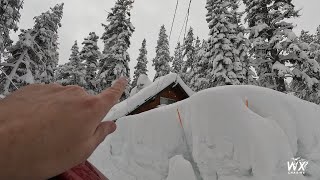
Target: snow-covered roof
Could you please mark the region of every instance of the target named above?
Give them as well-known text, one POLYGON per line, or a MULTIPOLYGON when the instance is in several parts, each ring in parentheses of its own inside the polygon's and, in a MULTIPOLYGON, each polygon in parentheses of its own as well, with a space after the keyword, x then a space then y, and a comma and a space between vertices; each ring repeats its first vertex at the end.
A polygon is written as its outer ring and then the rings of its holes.
POLYGON ((158 94, 159 93, 170 85, 174 83, 179 84, 183 89, 189 96, 192 96, 194 93, 183 81, 180 77, 180 76, 174 73, 171 73, 171 74, 161 77, 157 79, 150 85, 146 87, 140 91, 136 94, 130 97, 126 100, 118 104, 112 108, 105 118, 105 120, 115 120, 127 115, 143 104, 151 98, 158 94))

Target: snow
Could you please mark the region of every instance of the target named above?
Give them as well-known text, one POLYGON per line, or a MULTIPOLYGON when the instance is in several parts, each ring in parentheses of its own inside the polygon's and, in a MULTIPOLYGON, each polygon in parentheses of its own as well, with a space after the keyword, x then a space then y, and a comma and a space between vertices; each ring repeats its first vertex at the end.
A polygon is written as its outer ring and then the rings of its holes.
POLYGON ((120 103, 119 104, 112 108, 105 118, 105 120, 115 120, 124 116, 131 112, 141 105, 160 92, 173 83, 179 84, 185 91, 191 97, 194 93, 183 81, 177 74, 173 73, 170 74, 157 79, 151 84, 138 92, 137 91, 137 89, 133 90, 134 91, 138 93, 134 94, 133 92, 133 96, 129 97, 128 99, 120 103))
POLYGON ((170 159, 169 164, 169 174, 167 179, 165 180, 196 180, 196 178, 192 170, 192 167, 189 161, 185 160, 183 156, 182 155, 178 155, 170 159))
POLYGON ((258 37, 260 32, 265 29, 269 27, 267 24, 263 23, 260 23, 262 24, 258 24, 257 26, 252 27, 252 31, 254 32, 254 37, 258 37))
POLYGON ((138 93, 138 92, 152 84, 151 80, 149 79, 147 75, 143 74, 141 75, 140 75, 137 81, 137 87, 133 88, 130 94, 130 96, 132 96, 138 93))
POLYGON ((287 95, 268 89, 251 86, 228 86, 209 89, 198 93, 183 101, 170 105, 158 108, 138 115, 123 117, 117 121, 118 129, 114 134, 108 137, 96 151, 90 159, 110 180, 125 179, 153 180, 174 179, 191 179, 194 172, 199 171, 200 175, 196 179, 210 180, 214 179, 225 180, 247 180, 251 179, 264 180, 315 180, 320 178, 320 107, 316 105, 299 99, 293 96, 287 95), (287 162, 294 157, 301 157, 308 160, 307 176, 297 175, 288 175, 287 162), (248 99, 248 108, 245 104, 248 99), (189 177, 183 177, 187 173, 189 177))
POLYGON ((284 65, 277 61, 277 62, 274 63, 272 69, 274 72, 276 69, 278 76, 283 77, 285 77, 285 75, 290 74, 291 74, 291 72, 290 68, 284 65))

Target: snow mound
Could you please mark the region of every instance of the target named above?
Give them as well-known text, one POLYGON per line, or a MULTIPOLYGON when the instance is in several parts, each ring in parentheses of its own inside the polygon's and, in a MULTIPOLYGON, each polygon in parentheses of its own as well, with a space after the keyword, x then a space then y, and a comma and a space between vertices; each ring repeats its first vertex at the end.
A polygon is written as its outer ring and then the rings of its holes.
POLYGON ((178 155, 170 159, 169 164, 169 174, 167 179, 165 180, 196 180, 196 178, 191 165, 189 161, 185 160, 183 156, 182 155, 178 155))
POLYGON ((130 96, 132 96, 136 94, 143 89, 148 86, 152 84, 152 82, 148 77, 147 75, 143 74, 141 75, 140 75, 137 81, 137 86, 133 88, 130 94, 130 96))
MULTIPOLYGON (((177 173, 181 174, 181 168, 186 173, 195 174, 197 180, 210 180, 214 179, 225 180, 305 180, 320 180, 320 107, 314 104, 303 101, 295 97, 283 94, 272 90, 251 86, 229 86, 210 89, 200 92, 181 102, 133 116, 124 117, 118 120, 118 129, 114 134, 106 139, 93 155, 90 160, 111 180, 123 179, 156 180, 169 179, 173 176, 178 178, 177 173), (289 175, 287 164, 293 157, 300 157, 309 161, 306 175, 289 175), (181 155, 185 160, 190 162, 191 168, 181 158, 178 163, 172 162, 177 155, 181 155)), ((180 179, 184 179, 182 174, 180 179)))

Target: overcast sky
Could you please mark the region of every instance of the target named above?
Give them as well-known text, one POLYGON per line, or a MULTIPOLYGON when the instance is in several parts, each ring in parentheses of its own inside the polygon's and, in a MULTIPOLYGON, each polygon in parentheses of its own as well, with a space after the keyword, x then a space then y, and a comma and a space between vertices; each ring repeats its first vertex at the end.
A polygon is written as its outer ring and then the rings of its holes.
MULTIPOLYGON (((58 3, 65 2, 64 13, 62 23, 62 27, 59 31, 60 64, 67 62, 70 55, 70 49, 76 39, 80 45, 84 38, 88 36, 89 32, 95 31, 100 37, 104 30, 101 24, 106 22, 107 13, 113 6, 116 0, 29 0, 25 0, 19 27, 23 29, 31 28, 34 23, 32 18, 46 11, 51 7, 58 3)), ((155 49, 159 31, 161 25, 164 24, 169 34, 176 1, 174 0, 136 0, 132 12, 132 22, 136 29, 131 40, 131 45, 129 52, 131 58, 130 67, 133 75, 134 67, 138 56, 142 41, 145 37, 147 40, 149 77, 152 79, 155 73, 151 64, 155 54, 155 49)), ((319 9, 320 5, 320 0, 293 0, 298 9, 302 8, 301 15, 303 16, 293 21, 297 26, 295 31, 298 32, 303 29, 315 32, 316 27, 320 24, 320 13, 319 9)), ((206 0, 194 0, 191 7, 189 24, 194 28, 194 33, 202 39, 207 39, 209 30, 205 18, 206 10, 205 8, 206 0)), ((174 27, 170 44, 172 54, 177 42, 186 12, 189 0, 179 0, 180 4, 178 10, 176 22, 174 27)), ((13 34, 13 39, 17 39, 17 34, 13 34)), ((103 48, 101 39, 99 43, 101 49, 103 48)))

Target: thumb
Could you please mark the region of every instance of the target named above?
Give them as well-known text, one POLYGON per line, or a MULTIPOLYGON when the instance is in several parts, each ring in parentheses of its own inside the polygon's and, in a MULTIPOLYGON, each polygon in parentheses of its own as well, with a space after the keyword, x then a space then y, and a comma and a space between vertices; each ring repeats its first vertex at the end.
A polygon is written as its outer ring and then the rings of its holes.
POLYGON ((105 139, 108 135, 114 133, 117 127, 115 123, 111 121, 106 121, 108 122, 102 122, 97 128, 93 136, 93 140, 94 142, 95 148, 99 146, 105 139))

